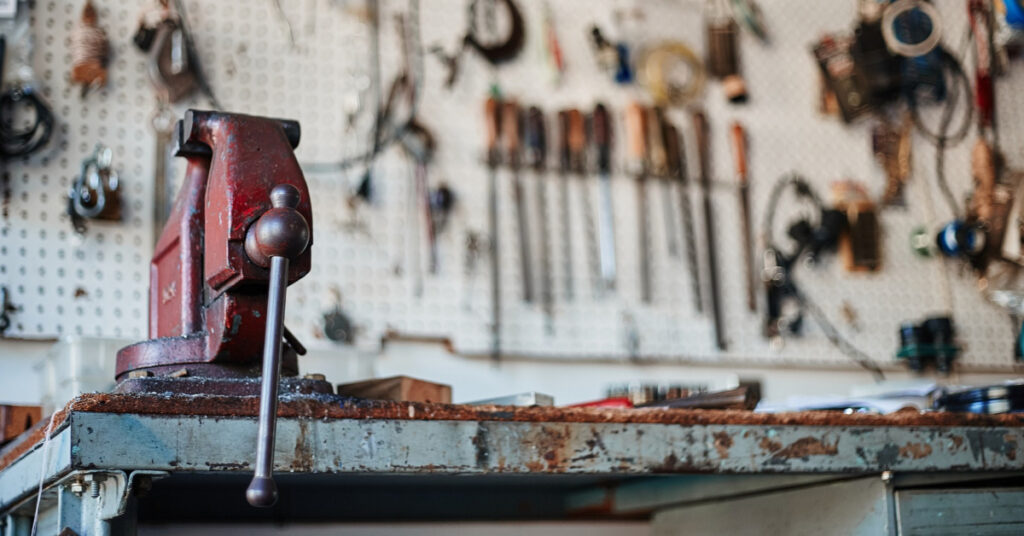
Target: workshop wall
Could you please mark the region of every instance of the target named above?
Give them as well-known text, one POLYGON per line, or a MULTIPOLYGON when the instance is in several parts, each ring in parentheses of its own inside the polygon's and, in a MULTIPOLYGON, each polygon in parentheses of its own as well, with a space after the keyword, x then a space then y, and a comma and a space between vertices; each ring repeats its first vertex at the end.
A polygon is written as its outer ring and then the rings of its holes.
MULTIPOLYGON (((290 291, 287 324, 306 344, 323 351, 336 346, 323 335, 324 314, 339 306, 355 325, 355 346, 373 352, 386 336, 448 338, 459 354, 485 355, 491 348, 489 268, 485 249, 467 251, 467 235, 486 237, 488 172, 485 164, 483 102, 492 86, 524 105, 539 105, 553 126, 555 110, 606 103, 614 114, 613 186, 618 278, 615 294, 594 293, 583 199, 598 200, 596 174, 571 184, 571 230, 562 229, 557 173, 538 178, 523 170, 528 200, 534 200, 538 180, 547 184, 556 302, 550 324, 540 305, 523 303, 510 172, 500 171, 500 236, 503 352, 517 356, 677 362, 755 366, 852 367, 815 324, 777 348, 761 335, 762 318, 746 309, 736 182, 727 127, 740 119, 748 131, 753 223, 758 236, 772 185, 784 173, 799 172, 824 196, 835 181, 853 178, 880 196, 886 176, 872 155, 869 121, 850 126, 818 112, 819 70, 809 49, 824 31, 851 31, 855 18, 854 2, 762 2, 771 42, 763 44, 742 32, 742 69, 750 95, 747 105, 728 104, 718 83, 709 83, 702 100, 711 128, 715 233, 727 350, 715 350, 709 316, 694 311, 683 257, 669 257, 662 197, 671 191, 672 214, 678 214, 679 193, 656 179, 648 183, 654 301, 640 304, 636 185, 625 161, 622 112, 629 101, 649 99, 640 88, 618 86, 597 67, 589 43, 589 27, 595 23, 642 47, 666 39, 682 40, 700 54, 703 48, 702 1, 565 0, 548 3, 568 69, 560 85, 553 84, 541 43, 542 2, 523 2, 528 44, 515 61, 496 69, 467 52, 452 89, 444 88, 445 70, 434 55, 412 56, 413 73, 423 73, 417 116, 438 142, 429 170, 430 185, 446 182, 458 196, 454 212, 438 240, 438 274, 428 274, 425 238, 416 202, 412 163, 397 146, 385 147, 372 166, 374 192, 370 203, 349 203, 365 172, 361 164, 343 170, 330 164, 363 154, 372 144, 372 34, 362 2, 319 0, 283 1, 186 1, 198 52, 214 93, 227 111, 298 119, 304 132, 296 154, 306 170, 314 208, 313 271, 290 291), (572 250, 574 300, 565 300, 564 253, 572 250), (616 11, 628 13, 628 24, 614 24, 616 11)), ((8 289, 13 310, 5 338, 48 339, 71 334, 124 339, 144 339, 157 145, 151 119, 158 108, 143 58, 131 42, 141 10, 135 1, 94 0, 112 47, 109 85, 83 97, 69 81, 68 33, 80 14, 81 2, 36 1, 32 14, 34 74, 57 115, 59 127, 47 150, 6 164, 0 230, 0 284, 8 289), (111 147, 122 187, 124 217, 120 223, 90 221, 84 234, 73 232, 66 210, 66 191, 97 142, 111 147)), ((801 285, 846 336, 885 368, 892 368, 900 322, 952 311, 964 349, 962 370, 1010 372, 1016 370, 1012 352, 1017 326, 976 291, 976 279, 951 261, 918 257, 910 246, 911 232, 921 225, 933 232, 951 218, 934 183, 934 148, 915 133, 906 207, 881 210, 883 269, 873 274, 849 274, 835 258, 799 271, 801 285)), ((1024 70, 1012 63, 1009 73, 996 82, 1001 139, 1010 167, 1024 167, 1024 104, 1012 89, 1024 83, 1024 70)), ((407 22, 419 28, 422 47, 454 48, 464 27, 465 1, 425 2, 407 22)), ((416 2, 389 0, 380 3, 381 78, 385 89, 403 62, 393 16, 416 2)), ((970 139, 946 151, 946 176, 958 196, 971 189, 970 139)), ((959 52, 968 21, 961 1, 940 0, 946 46, 959 52)), ((692 121, 682 109, 668 112, 687 140, 691 177, 697 173, 692 121)), ((176 113, 211 106, 202 97, 175 105, 176 113)), ((782 204, 778 219, 798 215, 803 208, 782 204)), ((531 223, 540 208, 530 202, 531 223)), ((693 192, 697 223, 703 221, 693 192)), ((934 125, 938 109, 925 113, 934 125)))

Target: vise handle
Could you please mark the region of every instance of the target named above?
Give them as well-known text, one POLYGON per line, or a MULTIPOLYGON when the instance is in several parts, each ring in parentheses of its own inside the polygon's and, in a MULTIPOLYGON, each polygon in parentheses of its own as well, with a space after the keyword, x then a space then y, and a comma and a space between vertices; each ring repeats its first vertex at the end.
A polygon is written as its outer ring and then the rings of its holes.
POLYGON ((270 196, 272 207, 250 226, 246 234, 245 251, 252 262, 270 270, 266 327, 265 332, 256 465, 255 474, 246 492, 247 502, 256 507, 268 507, 274 504, 277 498, 277 489, 272 477, 277 407, 278 386, 280 374, 282 337, 289 262, 303 253, 309 243, 310 229, 304 217, 296 208, 301 200, 299 190, 290 184, 280 184, 272 189, 270 196))

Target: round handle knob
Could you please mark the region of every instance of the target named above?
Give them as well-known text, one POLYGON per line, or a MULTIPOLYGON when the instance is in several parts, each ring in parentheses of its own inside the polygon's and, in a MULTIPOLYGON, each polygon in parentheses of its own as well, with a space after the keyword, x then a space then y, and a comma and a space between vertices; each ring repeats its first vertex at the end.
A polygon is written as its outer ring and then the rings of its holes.
POLYGON ((245 250, 251 261, 264 268, 270 267, 270 257, 282 257, 292 260, 304 252, 309 242, 310 228, 304 217, 296 210, 301 198, 299 190, 291 184, 282 184, 274 187, 270 195, 272 208, 263 214, 248 230, 245 242, 245 250))

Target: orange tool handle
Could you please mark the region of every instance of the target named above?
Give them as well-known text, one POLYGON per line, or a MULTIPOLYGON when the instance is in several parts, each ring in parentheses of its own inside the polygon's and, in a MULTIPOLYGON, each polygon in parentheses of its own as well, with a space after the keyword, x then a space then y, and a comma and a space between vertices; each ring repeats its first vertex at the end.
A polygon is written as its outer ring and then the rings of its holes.
POLYGON ((647 145, 646 118, 646 114, 644 109, 639 103, 633 102, 627 106, 625 114, 625 122, 628 153, 632 160, 643 162, 646 156, 647 145))
POLYGON ((511 155, 517 154, 519 149, 520 139, 520 125, 519 108, 516 102, 505 102, 502 109, 501 126, 502 135, 507 152, 511 155))
POLYGON ((748 177, 746 139, 746 133, 742 126, 739 122, 733 122, 731 129, 731 135, 734 152, 736 171, 742 183, 747 183, 748 177))

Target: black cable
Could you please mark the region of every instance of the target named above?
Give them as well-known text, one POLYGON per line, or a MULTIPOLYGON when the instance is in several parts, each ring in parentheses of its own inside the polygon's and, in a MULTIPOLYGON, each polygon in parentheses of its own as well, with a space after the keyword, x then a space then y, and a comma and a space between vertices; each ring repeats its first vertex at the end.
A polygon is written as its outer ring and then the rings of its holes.
MULTIPOLYGON (((870 372, 876 381, 884 380, 884 374, 872 358, 843 336, 818 305, 805 293, 800 290, 792 281, 792 272, 798 257, 806 250, 805 245, 800 245, 786 260, 788 287, 802 309, 807 310, 824 333, 829 342, 847 357, 866 370, 870 372)), ((764 239, 767 250, 778 252, 782 251, 775 245, 772 234, 777 206, 783 192, 790 187, 794 188, 798 195, 811 201, 819 211, 825 208, 821 199, 806 180, 794 173, 783 177, 776 182, 771 191, 764 220, 764 239)))
POLYGON ((4 91, 0 96, 0 158, 5 159, 26 156, 38 150, 48 142, 52 135, 56 122, 52 111, 39 93, 30 85, 21 85, 4 91), (14 126, 14 111, 16 107, 26 107, 31 110, 33 118, 29 125, 23 129, 19 129, 14 126))
MULTIPOLYGON (((371 132, 372 145, 364 152, 348 157, 336 162, 313 162, 301 163, 303 170, 311 173, 344 171, 358 165, 370 166, 375 159, 385 150, 408 134, 414 125, 422 91, 425 53, 422 44, 420 28, 420 17, 419 0, 408 0, 409 23, 408 40, 413 53, 410 63, 412 86, 412 96, 408 117, 400 123, 394 123, 392 117, 384 112, 378 71, 376 84, 378 91, 373 133, 371 132)), ((376 67, 379 72, 379 59, 376 67)), ((379 36, 373 38, 379 40, 379 36)))
POLYGON ((937 184, 952 212, 954 217, 959 217, 961 213, 958 202, 950 187, 945 174, 945 152, 948 147, 957 145, 964 140, 969 133, 973 117, 974 107, 971 98, 970 82, 960 62, 943 47, 937 49, 943 68, 950 74, 950 82, 937 131, 933 131, 928 128, 921 117, 918 104, 912 93, 908 99, 912 119, 915 127, 921 135, 936 147, 935 171, 937 184), (961 95, 966 97, 966 111, 959 126, 950 134, 950 129, 961 95))
MULTIPOLYGON (((39 149, 49 141, 54 128, 55 120, 51 109, 31 85, 24 84, 4 91, 0 96, 0 159, 25 156, 39 149), (27 128, 19 130, 14 127, 14 110, 21 102, 33 111, 33 121, 27 128)), ((6 37, 0 34, 0 82, 2 82, 6 59, 6 37)))
POLYGON ((885 376, 880 368, 871 357, 847 340, 827 317, 820 307, 798 288, 794 295, 800 305, 808 311, 822 330, 830 342, 845 355, 866 370, 870 372, 876 381, 884 380, 885 376))

